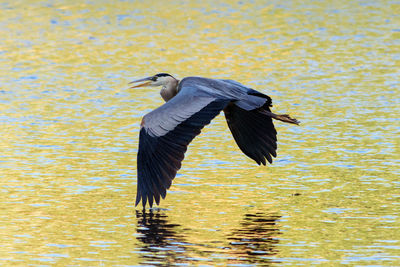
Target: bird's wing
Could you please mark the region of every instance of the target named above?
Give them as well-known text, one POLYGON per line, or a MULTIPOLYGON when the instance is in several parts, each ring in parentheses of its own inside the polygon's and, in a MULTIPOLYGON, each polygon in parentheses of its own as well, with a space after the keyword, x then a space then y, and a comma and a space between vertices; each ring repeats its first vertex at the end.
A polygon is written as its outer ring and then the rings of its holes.
POLYGON ((144 116, 141 127, 139 139, 139 148, 137 160, 138 179, 137 188, 136 206, 141 200, 144 208, 148 200, 150 207, 153 205, 153 198, 158 205, 161 197, 165 198, 166 192, 180 167, 186 151, 189 144, 205 125, 209 124, 212 119, 220 113, 229 102, 229 99, 218 99, 209 95, 199 93, 195 94, 191 90, 181 90, 177 95, 165 104, 144 116))
MULTIPOLYGON (((262 163, 264 166, 266 163, 265 158, 272 164, 272 159, 271 155, 276 158, 277 140, 277 133, 273 124, 272 118, 256 110, 247 111, 232 103, 227 106, 224 110, 226 119, 229 127, 236 142, 242 152, 255 161, 260 165, 262 163)), ((269 111, 269 108, 266 104, 263 108, 269 111)))

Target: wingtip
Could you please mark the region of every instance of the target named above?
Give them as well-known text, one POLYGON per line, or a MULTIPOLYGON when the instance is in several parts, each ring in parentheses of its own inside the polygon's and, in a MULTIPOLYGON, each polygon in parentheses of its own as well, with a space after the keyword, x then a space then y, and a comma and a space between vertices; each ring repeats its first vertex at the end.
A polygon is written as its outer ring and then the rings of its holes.
POLYGON ((147 201, 147 198, 144 196, 142 196, 142 205, 144 210, 146 205, 147 201))
POLYGON ((141 196, 139 192, 137 192, 136 200, 135 203, 135 207, 137 207, 137 206, 140 202, 141 196))

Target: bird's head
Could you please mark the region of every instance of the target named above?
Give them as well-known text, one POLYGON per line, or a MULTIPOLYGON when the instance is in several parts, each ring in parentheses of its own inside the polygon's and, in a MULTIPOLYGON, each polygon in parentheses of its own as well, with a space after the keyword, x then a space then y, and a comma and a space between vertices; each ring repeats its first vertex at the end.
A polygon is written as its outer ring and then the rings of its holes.
POLYGON ((172 75, 165 73, 160 73, 153 76, 148 77, 133 81, 128 84, 134 84, 139 83, 141 84, 134 85, 131 87, 129 88, 134 88, 146 86, 150 86, 154 87, 159 86, 165 86, 170 83, 179 81, 172 76, 172 75))

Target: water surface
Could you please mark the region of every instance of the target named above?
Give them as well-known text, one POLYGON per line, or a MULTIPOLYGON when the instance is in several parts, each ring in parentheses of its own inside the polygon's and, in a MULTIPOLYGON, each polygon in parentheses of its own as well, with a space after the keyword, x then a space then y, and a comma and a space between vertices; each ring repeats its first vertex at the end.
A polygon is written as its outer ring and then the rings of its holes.
POLYGON ((400 3, 395 1, 338 1, 334 3, 309 1, 240 1, 224 2, 206 1, 82 1, 26 1, 0 2, 0 122, 1 126, 0 149, 0 263, 5 265, 114 266, 183 264, 244 266, 251 265, 400 265, 399 173, 400 59, 400 3), (140 120, 143 115, 162 104, 157 90, 146 88, 129 91, 128 81, 160 72, 168 72, 180 78, 191 75, 234 79, 270 95, 277 113, 289 113, 303 122, 300 127, 276 123, 279 141, 278 156, 272 166, 260 167, 242 154, 234 142, 222 116, 215 119, 193 143, 167 197, 157 209, 143 211, 134 207, 136 188, 136 158, 140 120))

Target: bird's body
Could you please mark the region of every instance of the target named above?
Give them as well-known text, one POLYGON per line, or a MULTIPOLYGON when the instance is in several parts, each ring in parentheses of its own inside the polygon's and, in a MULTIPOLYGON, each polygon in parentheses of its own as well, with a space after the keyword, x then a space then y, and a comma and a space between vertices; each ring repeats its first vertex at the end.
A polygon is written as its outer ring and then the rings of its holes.
POLYGON ((272 101, 270 97, 262 93, 247 87, 235 81, 212 79, 197 77, 186 77, 180 81, 168 74, 162 73, 150 77, 138 80, 133 82, 147 81, 132 88, 148 85, 153 86, 162 86, 160 93, 166 103, 158 108, 145 115, 142 120, 139 141, 139 149, 137 161, 138 171, 138 181, 136 206, 141 200, 144 208, 148 200, 151 208, 154 200, 159 205, 160 197, 165 198, 166 192, 180 167, 189 143, 200 133, 201 129, 223 110, 229 127, 235 140, 239 147, 246 155, 260 164, 266 165, 266 160, 272 164, 272 156, 276 158, 277 141, 276 132, 271 118, 294 124, 300 123, 286 115, 278 115, 271 112, 272 101))

